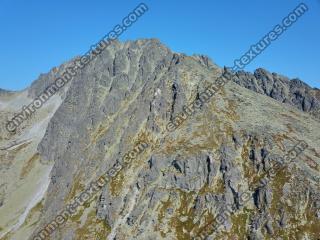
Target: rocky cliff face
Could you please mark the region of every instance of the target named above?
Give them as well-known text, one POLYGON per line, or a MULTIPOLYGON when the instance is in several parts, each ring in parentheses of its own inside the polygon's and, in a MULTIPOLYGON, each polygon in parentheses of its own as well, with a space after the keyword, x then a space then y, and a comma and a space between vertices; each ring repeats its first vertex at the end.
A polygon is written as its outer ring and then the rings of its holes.
POLYGON ((259 93, 264 94, 275 99, 280 102, 294 106, 300 110, 307 112, 315 116, 319 119, 320 117, 320 89, 313 89, 299 79, 292 79, 290 80, 286 77, 273 73, 272 74, 266 70, 260 68, 255 71, 254 74, 242 71, 237 73, 233 81, 242 86, 259 93))
MULTIPOLYGON (((52 99, 13 135, 1 129, 0 148, 1 173, 8 178, 0 184, 0 236, 4 239, 41 239, 38 234, 62 211, 89 187, 97 179, 113 168, 117 169, 90 199, 79 205, 73 215, 53 230, 46 229, 48 239, 293 239, 318 239, 320 214, 319 177, 320 152, 319 145, 319 90, 311 88, 296 78, 292 80, 259 68, 254 74, 239 72, 232 82, 193 109, 194 113, 186 116, 175 131, 168 131, 168 123, 174 121, 195 100, 200 100, 203 92, 225 71, 203 56, 191 56, 175 53, 156 40, 139 40, 125 43, 115 42, 76 76, 71 83, 52 99), (284 161, 288 155, 292 161, 284 161)), ((70 62, 61 66, 42 76, 27 90, 9 97, 0 95, 2 123, 26 102, 39 95, 63 70, 70 62)))

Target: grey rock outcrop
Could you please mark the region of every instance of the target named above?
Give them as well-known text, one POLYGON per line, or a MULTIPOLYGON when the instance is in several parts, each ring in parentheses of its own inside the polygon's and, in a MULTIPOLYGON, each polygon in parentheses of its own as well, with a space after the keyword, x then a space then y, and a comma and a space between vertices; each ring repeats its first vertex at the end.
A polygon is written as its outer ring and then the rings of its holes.
MULTIPOLYGON (((77 212, 64 224, 50 234, 50 239, 194 239, 262 239, 273 238, 292 239, 302 237, 315 240, 318 234, 319 212, 319 183, 314 180, 319 173, 320 149, 319 131, 320 121, 316 112, 319 108, 319 90, 311 88, 297 79, 290 80, 282 76, 259 69, 254 73, 238 72, 234 81, 227 84, 206 103, 201 104, 194 114, 187 117, 175 131, 167 132, 167 124, 173 120, 211 84, 224 72, 208 58, 201 55, 189 56, 173 52, 156 39, 124 42, 115 42, 78 74, 61 93, 51 116, 46 115, 48 110, 35 114, 33 121, 40 119, 39 115, 48 120, 48 125, 26 125, 26 135, 22 132, 15 137, 29 137, 40 128, 44 135, 37 135, 39 142, 32 138, 39 160, 43 166, 52 166, 48 187, 39 204, 28 213, 28 219, 21 228, 7 236, 17 239, 18 234, 24 233, 30 240, 49 223, 67 205, 71 203, 95 180, 105 175, 108 170, 119 163, 122 167, 91 200, 78 207, 77 212), (295 159, 271 177, 268 171, 300 140, 307 142, 308 148, 295 159), (148 143, 146 148, 135 153, 128 163, 125 157, 142 142, 148 143)), ((28 98, 35 98, 50 85, 74 59, 38 78, 27 91, 28 98)), ((15 151, 9 150, 1 155, 3 164, 8 164, 6 156, 16 157, 24 148, 15 151)), ((0 146, 7 146, 15 140, 8 138, 1 139, 0 146)), ((36 160, 31 158, 24 167, 32 170, 36 160)), ((0 209, 6 209, 8 201, 4 201, 0 209)))
POLYGON ((258 68, 253 74, 248 72, 239 71, 233 79, 238 85, 245 87, 258 93, 266 95, 280 102, 294 106, 300 110, 306 112, 310 113, 319 119, 320 117, 320 89, 312 88, 302 81, 296 78, 292 79, 280 75, 276 73, 271 73, 264 69, 258 68))

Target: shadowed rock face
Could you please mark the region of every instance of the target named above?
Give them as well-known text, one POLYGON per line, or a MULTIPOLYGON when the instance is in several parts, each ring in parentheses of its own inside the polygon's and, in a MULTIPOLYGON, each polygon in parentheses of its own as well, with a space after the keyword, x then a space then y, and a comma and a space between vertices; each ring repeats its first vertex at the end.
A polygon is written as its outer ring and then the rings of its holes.
POLYGON ((300 110, 310 113, 317 117, 319 120, 320 116, 319 112, 320 108, 320 89, 313 89, 302 81, 298 79, 292 79, 290 80, 286 77, 279 75, 275 73, 271 73, 264 69, 259 68, 253 73, 254 74, 242 71, 237 73, 235 79, 234 77, 234 82, 244 87, 259 93, 264 94, 282 103, 285 103, 294 106, 300 110))
MULTIPOLYGON (((7 239, 18 239, 22 235, 31 239, 61 211, 95 180, 115 165, 126 164, 102 188, 91 201, 78 208, 77 212, 62 226, 51 234, 51 239, 186 239, 210 237, 216 239, 287 239, 316 239, 320 217, 319 204, 319 164, 320 160, 319 137, 319 91, 296 79, 291 80, 259 68, 255 73, 238 72, 233 82, 229 83, 183 122, 173 133, 166 130, 167 124, 176 117, 211 84, 225 71, 201 55, 188 56, 173 52, 155 39, 121 43, 116 41, 76 76, 57 98, 49 101, 55 108, 41 110, 15 135, 10 135, 1 129, 0 147, 4 146, 0 160, 7 164, 4 172, 15 168, 8 159, 24 159, 19 152, 26 151, 29 155, 36 154, 38 160, 26 158, 22 179, 32 175, 32 168, 43 166, 52 166, 49 185, 42 201, 29 212, 28 217, 21 227, 7 234, 7 239), (282 163, 284 157, 300 140, 309 145, 293 161, 288 163, 271 176, 270 171, 277 162, 282 163), (33 143, 27 150, 19 149, 15 151, 5 146, 21 145, 26 138, 33 143), (129 164, 123 157, 134 148, 129 164), (37 126, 44 134, 34 134, 37 126), (42 119, 48 119, 47 124, 39 125, 42 119), (139 149, 140 142, 148 144, 139 149)), ((29 100, 37 96, 56 79, 73 60, 39 77, 25 93, 29 100)), ((0 188, 0 212, 8 213, 10 197, 8 189, 13 188, 9 183, 5 183, 6 188, 0 188)), ((10 228, 8 216, 0 224, 0 231, 10 228)), ((7 104, 2 119, 12 114, 11 104, 7 104)))

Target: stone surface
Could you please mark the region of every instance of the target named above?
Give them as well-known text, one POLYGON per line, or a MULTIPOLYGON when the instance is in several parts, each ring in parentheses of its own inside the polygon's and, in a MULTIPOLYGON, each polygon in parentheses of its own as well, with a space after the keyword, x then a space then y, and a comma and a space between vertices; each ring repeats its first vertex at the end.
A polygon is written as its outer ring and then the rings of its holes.
MULTIPOLYGON (((52 233, 50 239, 191 239, 196 236, 209 239, 316 239, 319 235, 319 184, 316 180, 320 170, 319 105, 319 90, 313 89, 298 79, 290 79, 258 68, 254 73, 239 72, 233 82, 229 82, 226 86, 172 132, 166 130, 167 124, 176 117, 212 83, 225 71, 203 55, 187 56, 183 54, 175 53, 155 39, 122 42, 115 42, 77 75, 69 85, 53 98, 14 134, 9 134, 1 125, 0 146, 1 173, 9 179, 0 181, 0 233, 7 232, 3 239, 31 239, 94 181, 116 164, 124 164, 124 156, 142 142, 148 142, 148 147, 137 154, 97 193, 90 203, 83 204, 68 222, 52 233), (40 202, 28 212, 26 220, 14 230, 9 230, 22 213, 9 216, 11 205, 19 195, 10 193, 21 183, 15 179, 17 173, 21 174, 21 181, 30 183, 19 188, 26 198, 18 202, 17 209, 23 210, 29 199, 37 190, 36 183, 42 179, 46 169, 50 169, 49 184, 40 202), (267 173, 300 139, 308 143, 308 148, 271 178, 267 173), (26 147, 21 146, 27 140, 32 142, 26 147), (33 155, 37 155, 37 160, 30 160, 33 155)), ((6 94, 0 91, 1 119, 3 123, 24 104, 40 94, 74 59, 41 76, 24 92, 6 94)))

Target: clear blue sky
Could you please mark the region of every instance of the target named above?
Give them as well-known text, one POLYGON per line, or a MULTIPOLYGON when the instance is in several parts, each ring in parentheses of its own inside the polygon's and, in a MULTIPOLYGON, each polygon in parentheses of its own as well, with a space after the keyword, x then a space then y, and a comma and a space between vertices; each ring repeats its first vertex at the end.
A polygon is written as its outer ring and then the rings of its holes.
MULTIPOLYGON (((42 73, 48 72, 52 67, 57 66, 75 56, 86 52, 92 44, 96 42, 117 24, 140 2, 133 0, 128 1, 119 0, 115 1, 99 0, 88 1, 82 0, 57 0, 53 1, 35 0, 0 0, 0 88, 11 90, 20 90, 27 87, 42 73)), ((149 7, 149 11, 121 36, 121 40, 134 40, 140 38, 158 38, 174 51, 189 54, 197 53, 207 55, 220 66, 232 66, 234 59, 239 57, 253 44, 259 40, 288 14, 301 1, 289 0, 270 0, 266 1, 230 0, 211 1, 207 0, 187 1, 171 1, 167 0, 149 1, 144 1, 149 7)), ((304 2, 309 6, 309 11, 245 69, 249 71, 262 67, 274 72, 278 72, 291 78, 298 77, 312 86, 320 88, 320 0, 308 0, 304 2)))

